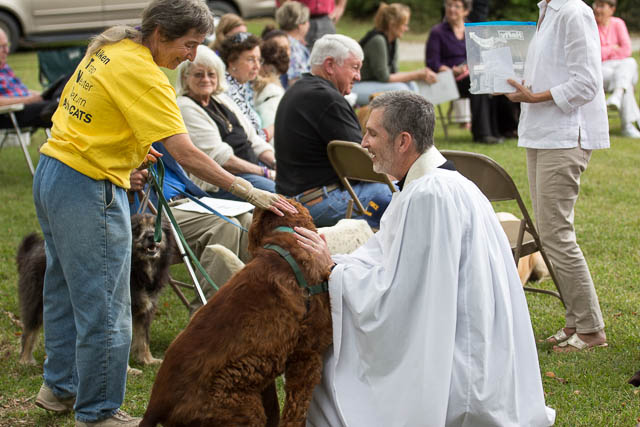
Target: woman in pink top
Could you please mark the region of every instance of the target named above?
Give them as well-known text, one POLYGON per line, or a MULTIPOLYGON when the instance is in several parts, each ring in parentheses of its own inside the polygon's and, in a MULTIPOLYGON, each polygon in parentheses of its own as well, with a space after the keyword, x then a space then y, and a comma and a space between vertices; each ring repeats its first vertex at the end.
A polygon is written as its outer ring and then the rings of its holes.
POLYGON ((613 16, 616 6, 616 0, 598 0, 593 3, 594 13, 598 28, 601 43, 602 67, 605 90, 612 91, 612 95, 607 99, 607 105, 620 111, 622 134, 627 137, 640 138, 640 132, 636 126, 640 120, 640 111, 634 97, 634 87, 638 79, 638 67, 635 59, 631 57, 631 45, 628 31, 623 20, 613 16))

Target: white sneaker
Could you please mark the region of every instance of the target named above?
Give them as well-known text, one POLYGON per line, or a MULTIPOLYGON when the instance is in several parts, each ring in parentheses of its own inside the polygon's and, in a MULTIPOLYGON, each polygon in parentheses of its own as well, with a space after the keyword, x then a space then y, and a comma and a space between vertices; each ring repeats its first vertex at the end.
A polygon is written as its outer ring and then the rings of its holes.
POLYGON ((640 139, 640 132, 633 123, 628 123, 622 130, 622 135, 625 137, 631 138, 640 139))
POLYGON ((119 409, 112 417, 94 423, 84 422, 76 420, 75 425, 77 427, 137 427, 142 419, 137 417, 132 417, 119 409))
POLYGON ((614 109, 619 110, 621 106, 623 91, 621 90, 615 90, 608 98, 606 102, 606 105, 614 109))

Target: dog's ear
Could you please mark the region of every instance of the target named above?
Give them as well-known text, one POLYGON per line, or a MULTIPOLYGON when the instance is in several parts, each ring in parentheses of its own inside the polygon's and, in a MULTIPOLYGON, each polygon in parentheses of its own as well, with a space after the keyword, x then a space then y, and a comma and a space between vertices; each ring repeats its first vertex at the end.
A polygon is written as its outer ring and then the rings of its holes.
POLYGON ((253 212, 252 222, 249 229, 248 234, 248 249, 249 253, 253 254, 256 248, 263 246, 260 243, 264 235, 263 224, 263 218, 267 211, 256 207, 253 212))
POLYGON ((142 223, 143 215, 141 214, 132 214, 130 220, 131 222, 132 240, 136 240, 135 239, 140 233, 140 228, 142 223))

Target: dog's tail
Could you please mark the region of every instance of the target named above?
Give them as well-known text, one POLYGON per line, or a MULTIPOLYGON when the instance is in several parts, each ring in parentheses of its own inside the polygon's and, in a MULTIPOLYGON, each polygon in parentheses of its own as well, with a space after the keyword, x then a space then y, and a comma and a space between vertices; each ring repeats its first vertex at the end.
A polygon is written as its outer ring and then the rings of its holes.
POLYGON ((23 272, 28 264, 28 254, 32 251, 34 247, 41 244, 43 240, 41 236, 34 232, 24 237, 18 248, 16 256, 16 263, 18 268, 18 272, 23 272))

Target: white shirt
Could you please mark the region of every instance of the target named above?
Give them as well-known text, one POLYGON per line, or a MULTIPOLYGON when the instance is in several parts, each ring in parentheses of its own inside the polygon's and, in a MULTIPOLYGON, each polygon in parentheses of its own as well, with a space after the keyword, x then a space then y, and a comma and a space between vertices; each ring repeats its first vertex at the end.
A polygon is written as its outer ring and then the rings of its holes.
POLYGON ((609 127, 603 88, 599 34, 592 9, 581 0, 553 0, 548 3, 543 0, 538 3, 540 15, 544 17, 529 47, 525 67, 525 85, 529 85, 534 93, 550 90, 554 100, 538 103, 521 103, 521 114, 518 131, 519 137, 519 146, 540 149, 574 148, 579 144, 585 149, 609 148, 609 127))
POLYGON ((337 263, 329 279, 334 344, 326 353, 322 383, 315 388, 307 422, 312 427, 529 426, 547 426, 554 423, 555 412, 545 406, 537 353, 525 298, 508 242, 489 202, 474 184, 456 172, 435 168, 445 160, 434 147, 418 159, 410 168, 403 191, 395 193, 381 220, 381 229, 366 244, 351 254, 332 257, 337 263))

